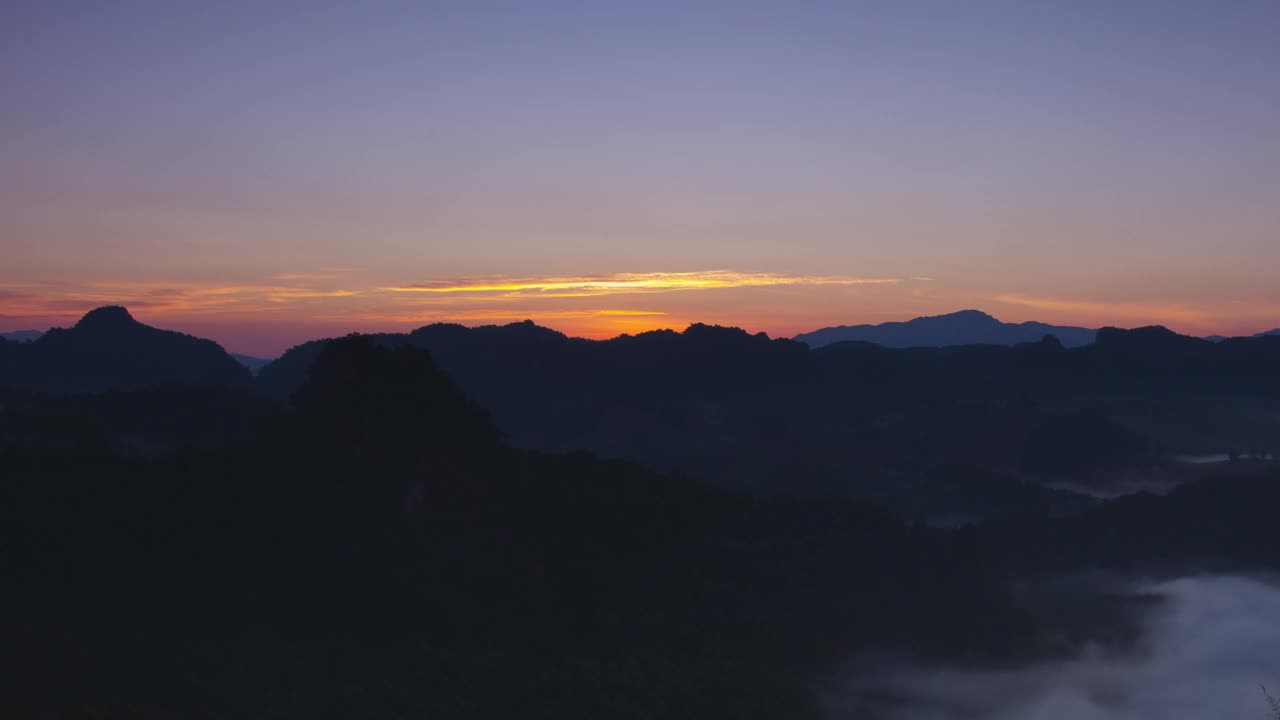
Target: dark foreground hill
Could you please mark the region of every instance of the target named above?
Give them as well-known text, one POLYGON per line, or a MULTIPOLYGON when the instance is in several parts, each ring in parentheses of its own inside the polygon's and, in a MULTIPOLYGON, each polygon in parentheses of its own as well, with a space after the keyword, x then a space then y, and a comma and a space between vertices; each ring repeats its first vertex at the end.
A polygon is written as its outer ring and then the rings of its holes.
MULTIPOLYGON (((840 500, 758 499, 582 453, 551 455, 506 446, 493 420, 418 347, 386 347, 358 336, 330 342, 318 354, 292 402, 244 437, 215 448, 180 447, 156 456, 123 455, 105 443, 55 447, 0 441, 0 569, 7 581, 0 605, 0 701, 5 717, 256 718, 330 717, 567 718, 816 718, 816 681, 832 668, 886 656, 963 661, 973 668, 1068 652, 1086 642, 1121 643, 1132 637, 1131 601, 1095 592, 1069 598, 1031 590, 1045 573, 1079 574, 1095 568, 1158 572, 1275 570, 1280 480, 1263 475, 1192 485, 1166 498, 1147 496, 1084 507, 1064 517, 1028 513, 985 529, 929 530, 868 505, 840 500)), ((143 404, 164 417, 164 403, 191 404, 187 396, 152 388, 143 404)), ((127 406, 138 401, 104 394, 94 399, 127 406)))
POLYGON ((994 584, 973 540, 909 526, 881 510, 846 502, 761 502, 586 454, 546 455, 507 448, 486 412, 468 400, 423 350, 350 338, 328 344, 294 397, 293 411, 264 426, 257 440, 213 450, 184 449, 162 457, 125 457, 91 444, 76 450, 0 443, 0 556, 7 589, 0 597, 0 696, 8 717, 167 717, 790 718, 814 717, 813 673, 858 651, 881 649, 933 657, 1007 658, 1046 651, 1050 632, 994 584))
POLYGON ((874 325, 834 326, 796 335, 794 339, 816 348, 839 342, 860 341, 896 348, 923 347, 939 347, 980 344, 1009 345, 1038 341, 1046 335, 1054 335, 1065 347, 1078 347, 1094 342, 1096 330, 1070 326, 1055 326, 1037 322, 1005 323, 979 310, 965 310, 944 315, 921 317, 906 322, 890 322, 874 325))
POLYGON ((101 452, 127 457, 160 457, 181 449, 218 449, 249 443, 283 414, 279 405, 251 390, 212 385, 156 385, 133 391, 116 391, 88 394, 49 394, 18 391, 0 386, 0 450, 37 449, 52 452, 101 452))
POLYGON ((134 389, 156 384, 195 384, 249 386, 252 381, 251 374, 214 342, 180 333, 158 329, 136 322, 124 307, 103 307, 89 312, 71 328, 53 328, 33 341, 21 343, 0 340, 0 385, 18 389, 58 393, 93 392, 134 389))

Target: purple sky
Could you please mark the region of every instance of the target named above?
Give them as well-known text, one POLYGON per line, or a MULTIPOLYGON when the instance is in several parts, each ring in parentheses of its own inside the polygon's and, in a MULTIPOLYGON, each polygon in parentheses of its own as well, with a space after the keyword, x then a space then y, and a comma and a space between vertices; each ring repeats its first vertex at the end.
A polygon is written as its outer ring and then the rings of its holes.
POLYGON ((143 321, 209 335, 234 350, 271 354, 315 334, 410 327, 436 320, 500 322, 527 317, 573 333, 597 336, 703 320, 785 335, 829 324, 880 321, 978 306, 1004 319, 1123 325, 1161 323, 1188 332, 1248 333, 1280 325, 1280 6, 1275 0, 822 2, 326 2, 72 2, 15 0, 0 12, 0 330, 66 324, 97 303, 123 302, 143 321))

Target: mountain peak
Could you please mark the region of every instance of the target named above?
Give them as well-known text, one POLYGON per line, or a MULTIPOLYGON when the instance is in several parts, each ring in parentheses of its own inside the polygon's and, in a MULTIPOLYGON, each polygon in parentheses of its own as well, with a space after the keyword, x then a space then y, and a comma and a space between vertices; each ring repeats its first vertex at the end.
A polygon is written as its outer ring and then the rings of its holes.
POLYGON ((933 318, 916 318, 919 319, 925 319, 948 318, 957 319, 980 320, 988 321, 994 323, 1000 322, 993 316, 980 310, 974 309, 965 309, 958 311, 938 316, 933 316, 933 318))
POLYGON ((136 325, 136 321, 125 307, 117 305, 98 307, 86 313, 77 323, 75 327, 82 329, 107 328, 115 328, 136 325))
POLYGON ((1040 323, 1005 323, 985 312, 974 309, 965 309, 942 315, 918 317, 904 322, 888 322, 876 325, 835 326, 797 335, 794 339, 815 348, 842 341, 860 341, 876 343, 888 347, 939 347, 972 344, 1012 345, 1039 341, 1047 334, 1053 334, 1066 348, 1091 344, 1094 340, 1095 330, 1068 326, 1053 326, 1040 323))
POLYGON ((112 305, 97 308, 87 313, 71 328, 52 328, 36 341, 19 346, 0 376, 0 384, 42 392, 65 393, 90 393, 131 390, 151 385, 186 384, 243 386, 252 382, 250 371, 232 358, 215 342, 178 332, 151 327, 136 321, 124 307, 112 305))

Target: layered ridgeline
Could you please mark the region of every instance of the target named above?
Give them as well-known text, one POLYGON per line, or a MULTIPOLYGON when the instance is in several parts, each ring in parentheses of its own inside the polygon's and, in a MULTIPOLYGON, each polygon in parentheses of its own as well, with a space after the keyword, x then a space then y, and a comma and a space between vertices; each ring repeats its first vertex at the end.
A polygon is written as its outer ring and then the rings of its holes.
MULTIPOLYGON (((694 325, 682 332, 659 331, 601 341, 578 340, 527 322, 474 328, 439 323, 408 333, 375 336, 383 345, 426 348, 467 394, 491 410, 499 428, 515 446, 555 452, 586 450, 765 495, 842 495, 871 499, 916 517, 953 521, 1075 504, 1078 497, 1046 488, 1066 486, 1105 494, 1147 483, 1168 487, 1188 474, 1171 460, 1178 455, 1263 455, 1280 450, 1280 390, 1273 369, 1280 364, 1280 336, 1210 342, 1157 328, 1099 330, 1095 344, 1069 349, 1052 337, 1031 344, 899 349, 849 341, 819 348, 731 328, 694 325)), ((53 331, 33 344, 0 343, 0 383, 22 390, 97 391, 178 383, 254 387, 279 402, 287 402, 328 340, 303 344, 264 368, 256 381, 214 343, 139 325, 121 308, 97 310, 72 329, 53 331)), ((136 404, 80 400, 58 404, 21 398, 8 403, 29 413, 13 423, 34 428, 31 417, 48 417, 55 428, 70 414, 84 411, 99 425, 118 429, 110 442, 150 453, 197 434, 211 444, 239 437, 245 421, 262 413, 259 405, 243 397, 205 393, 182 407, 234 408, 213 426, 187 411, 191 421, 158 428, 136 404)))
MULTIPOLYGON (((1179 472, 1164 461, 1176 454, 1274 449, 1280 442, 1275 410, 1280 404, 1280 388, 1273 370, 1280 361, 1280 338, 1235 339, 1216 344, 1155 327, 1134 330, 1102 329, 1095 344, 1070 349, 1053 339, 1010 346, 892 349, 868 343, 841 343, 814 350, 799 342, 698 324, 682 332, 658 331, 604 341, 577 340, 527 322, 501 326, 430 325, 410 333, 377 336, 381 344, 425 347, 471 396, 492 410, 500 428, 518 446, 554 451, 587 450, 684 472, 720 485, 769 494, 851 494, 884 502, 910 514, 971 516, 1065 501, 1025 482, 1111 485, 1132 480, 1131 471, 1161 467, 1155 479, 1163 482, 1179 472)), ((260 373, 260 387, 286 400, 326 341, 297 346, 260 373)))
POLYGON ((1070 326, 1056 326, 1038 322, 1006 323, 978 310, 965 310, 944 315, 920 317, 909 321, 829 327, 797 335, 794 339, 815 348, 840 342, 853 341, 871 342, 891 348, 938 347, 979 344, 1008 345, 1037 341, 1047 335, 1054 335, 1065 347, 1078 347, 1094 342, 1096 330, 1070 326))
POLYGON ((52 329, 27 342, 0 340, 0 385, 22 390, 64 393, 127 390, 158 384, 248 385, 253 381, 250 373, 213 341, 151 327, 138 322, 123 307, 109 306, 91 311, 72 327, 52 329))

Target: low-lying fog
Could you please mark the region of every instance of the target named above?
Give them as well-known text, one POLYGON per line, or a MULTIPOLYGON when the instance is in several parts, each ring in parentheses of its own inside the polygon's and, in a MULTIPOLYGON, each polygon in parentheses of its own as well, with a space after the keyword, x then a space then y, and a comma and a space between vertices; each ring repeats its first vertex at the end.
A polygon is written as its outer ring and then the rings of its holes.
POLYGON ((1085 480, 1050 482, 1046 486, 1106 500, 1136 493, 1167 494, 1179 486, 1202 478, 1204 469, 1229 472, 1233 470, 1255 470, 1262 464, 1277 463, 1276 455, 1264 453, 1181 455, 1170 456, 1167 463, 1149 468, 1135 468, 1107 473, 1085 480))
POLYGON ((1143 589, 1167 598, 1146 616, 1141 645, 1122 655, 1092 650, 1073 660, 1042 663, 1007 671, 975 671, 958 668, 886 668, 872 681, 862 671, 855 682, 836 683, 828 705, 831 720, 1263 720, 1275 717, 1260 686, 1265 685, 1274 693, 1280 692, 1280 585, 1260 579, 1220 576, 1188 578, 1148 585, 1143 589), (867 697, 883 698, 878 706, 869 705, 867 697))

